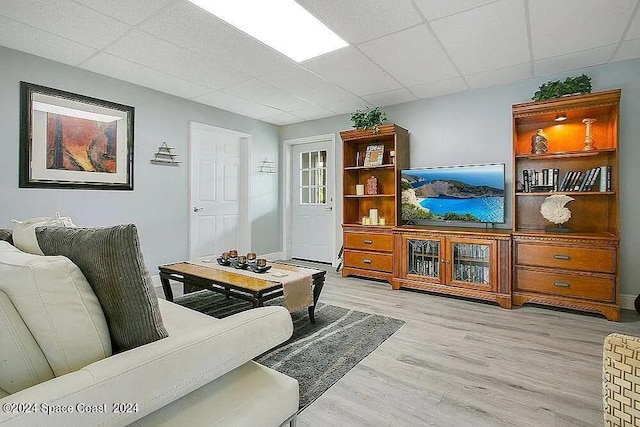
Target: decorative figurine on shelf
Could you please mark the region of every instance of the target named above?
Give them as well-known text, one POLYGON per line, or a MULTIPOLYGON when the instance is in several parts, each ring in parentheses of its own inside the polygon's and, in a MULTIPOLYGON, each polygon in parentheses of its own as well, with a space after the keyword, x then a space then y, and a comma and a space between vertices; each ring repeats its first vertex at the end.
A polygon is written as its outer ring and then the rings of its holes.
POLYGON ((376 177, 375 176, 371 176, 367 181, 366 187, 366 191, 367 195, 374 195, 378 194, 378 181, 376 177))
POLYGON ((590 118, 586 118, 581 121, 586 125, 585 145, 583 149, 583 151, 587 151, 596 150, 596 148, 594 144, 593 145, 592 128, 592 124, 597 120, 595 119, 590 118))
POLYGON ((548 140, 543 130, 542 129, 538 129, 531 139, 531 154, 543 154, 547 153, 548 149, 548 140))
POLYGON ((545 219, 557 225, 553 228, 547 228, 545 232, 571 232, 571 229, 562 227, 562 225, 571 218, 571 211, 564 205, 576 199, 568 196, 556 194, 548 197, 544 200, 541 206, 540 212, 545 219))

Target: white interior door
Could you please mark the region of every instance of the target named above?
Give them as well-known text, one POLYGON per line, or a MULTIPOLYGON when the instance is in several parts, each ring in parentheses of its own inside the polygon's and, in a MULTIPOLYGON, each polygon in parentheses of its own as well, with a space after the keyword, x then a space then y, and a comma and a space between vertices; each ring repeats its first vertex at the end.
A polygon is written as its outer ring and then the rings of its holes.
POLYGON ((291 204, 291 257, 296 258, 331 263, 334 256, 334 224, 333 201, 334 157, 332 141, 323 141, 312 143, 293 145, 292 150, 292 162, 291 169, 292 173, 291 204))
POLYGON ((237 249, 241 253, 248 250, 247 237, 249 226, 246 206, 248 197, 247 190, 248 173, 245 166, 246 146, 247 140, 246 135, 194 122, 191 129, 191 192, 190 259, 198 259, 220 255, 224 250, 237 249))

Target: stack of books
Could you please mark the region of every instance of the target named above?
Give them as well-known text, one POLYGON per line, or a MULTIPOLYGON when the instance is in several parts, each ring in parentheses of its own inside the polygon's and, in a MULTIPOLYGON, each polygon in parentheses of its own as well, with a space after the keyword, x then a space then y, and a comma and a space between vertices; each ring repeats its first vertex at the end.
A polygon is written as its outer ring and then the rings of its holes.
POLYGON ((525 192, 549 192, 558 191, 559 168, 545 168, 540 171, 532 170, 523 170, 523 184, 525 192))
POLYGON ((611 166, 597 166, 585 171, 567 171, 561 181, 559 181, 559 168, 547 168, 540 171, 527 169, 523 171, 523 192, 588 192, 592 191, 607 192, 611 191, 611 166))

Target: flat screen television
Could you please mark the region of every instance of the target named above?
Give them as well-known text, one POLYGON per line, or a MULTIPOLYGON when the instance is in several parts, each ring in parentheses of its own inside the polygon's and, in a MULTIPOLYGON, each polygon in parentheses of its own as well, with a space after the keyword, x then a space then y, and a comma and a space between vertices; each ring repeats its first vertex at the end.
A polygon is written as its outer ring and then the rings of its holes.
POLYGON ((458 222, 481 223, 505 223, 505 196, 504 191, 505 163, 500 164, 470 165, 408 169, 401 171, 402 209, 402 223, 458 222))

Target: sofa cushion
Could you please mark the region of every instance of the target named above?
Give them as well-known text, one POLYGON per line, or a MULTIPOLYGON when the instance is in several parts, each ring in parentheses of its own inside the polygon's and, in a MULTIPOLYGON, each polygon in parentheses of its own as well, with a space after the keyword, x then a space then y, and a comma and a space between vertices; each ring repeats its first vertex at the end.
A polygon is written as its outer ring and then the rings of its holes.
POLYGON ((110 331, 114 352, 122 352, 157 340, 169 336, 163 324, 157 298, 152 281, 141 254, 136 225, 130 224, 99 228, 37 227, 36 232, 38 243, 46 255, 64 255, 76 264, 84 274, 94 291, 104 311, 110 331))
POLYGON ((12 232, 13 243, 16 247, 25 252, 38 255, 44 255, 37 242, 35 234, 35 228, 39 226, 49 225, 67 227, 75 227, 75 226, 69 217, 61 217, 59 213, 56 213, 55 217, 42 217, 34 218, 22 221, 14 221, 13 234, 12 232))
POLYGON ((55 375, 59 376, 79 369, 93 362, 111 356, 111 346, 106 320, 96 297, 79 268, 63 256, 50 257, 27 254, 5 242, 0 242, 0 290, 7 295, 45 356, 55 375))
POLYGON ((7 295, 0 290, 0 389, 11 394, 53 378, 54 374, 45 356, 7 295))
POLYGON ((12 244, 13 244, 12 236, 12 232, 10 230, 4 229, 0 229, 0 240, 2 241, 6 241, 12 244))

